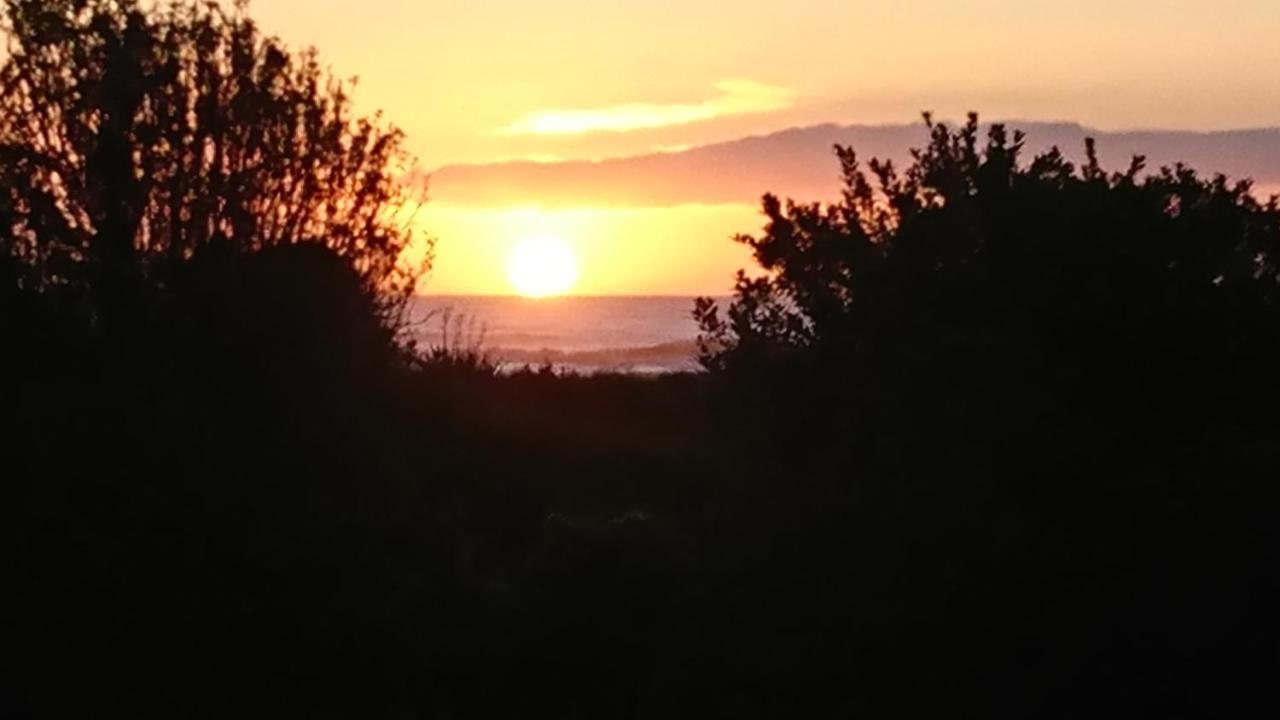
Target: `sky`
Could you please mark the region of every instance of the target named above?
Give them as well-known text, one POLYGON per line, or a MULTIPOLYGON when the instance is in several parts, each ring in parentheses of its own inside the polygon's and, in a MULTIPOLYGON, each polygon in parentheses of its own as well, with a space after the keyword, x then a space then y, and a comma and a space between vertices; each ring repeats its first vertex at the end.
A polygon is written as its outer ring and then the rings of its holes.
MULTIPOLYGON (((1168 128, 1207 130, 1280 126, 1280 3, 1273 0, 878 0, 736 0, 466 0, 254 0, 250 10, 263 29, 295 47, 314 45, 337 76, 359 76, 356 105, 365 112, 378 110, 407 133, 407 145, 425 171, 458 163, 595 159, 670 151, 793 127, 827 123, 909 123, 925 109, 950 118, 978 109, 986 118, 1077 121, 1101 129, 1168 128)), ((580 274, 573 292, 588 294, 714 294, 728 289, 734 269, 750 260, 728 237, 757 229, 760 221, 751 205, 671 204, 647 208, 595 206, 542 208, 523 200, 521 206, 432 204, 421 217, 438 241, 438 262, 426 291, 444 293, 510 293, 503 264, 527 234, 557 235, 579 255, 580 274)))

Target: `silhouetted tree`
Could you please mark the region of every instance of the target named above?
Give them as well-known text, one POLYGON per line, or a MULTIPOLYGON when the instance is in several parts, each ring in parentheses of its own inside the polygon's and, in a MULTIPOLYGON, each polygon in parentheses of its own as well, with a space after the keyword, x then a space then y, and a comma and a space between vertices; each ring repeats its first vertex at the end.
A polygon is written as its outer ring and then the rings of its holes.
POLYGON ((348 261, 389 310, 409 294, 430 253, 411 263, 406 250, 414 239, 411 216, 416 203, 397 179, 408 159, 401 148, 401 134, 374 118, 354 118, 345 86, 323 71, 313 49, 294 56, 274 38, 262 36, 240 1, 231 10, 216 2, 167 2, 147 11, 137 0, 5 0, 2 17, 7 44, 0 85, 0 252, 20 260, 20 286, 88 309, 97 324, 147 291, 165 288, 176 268, 220 237, 237 253, 297 242, 320 242, 348 261))
MULTIPOLYGON (((1079 167, 1055 150, 1024 161, 1022 136, 993 125, 983 142, 977 117, 956 129, 927 119, 932 136, 905 170, 873 160, 865 172, 851 149, 839 147, 844 197, 830 206, 764 199, 765 232, 739 238, 754 251, 762 273, 741 276, 728 310, 705 298, 694 308, 722 424, 754 465, 778 468, 759 493, 760 552, 778 558, 760 575, 776 582, 768 617, 826 617, 833 623, 815 631, 804 652, 830 658, 847 672, 828 689, 856 676, 870 689, 872 715, 909 716, 964 707, 975 715, 1073 715, 1103 704, 1136 715, 1212 715, 1260 699, 1256 667, 1272 666, 1276 572, 1274 448, 1280 355, 1280 207, 1254 197, 1250 183, 1203 177, 1181 165, 1145 175, 1141 157, 1119 174, 1102 170, 1091 142, 1079 167), (824 641, 847 627, 854 658, 824 641), (1231 617, 1221 632, 1199 621, 1231 617), (795 586, 814 589, 792 601, 795 586)), ((802 698, 822 693, 801 674, 802 698)), ((749 497, 753 478, 744 472, 738 497, 749 497)))
POLYGON ((983 144, 976 115, 956 130, 927 118, 932 139, 905 171, 873 159, 868 176, 852 148, 836 147, 844 177, 843 200, 830 206, 763 198, 768 222, 762 235, 737 238, 751 247, 764 275, 739 274, 736 297, 725 313, 710 300, 700 300, 694 312, 702 327, 702 361, 711 369, 758 367, 769 363, 817 362, 852 376, 873 366, 901 374, 921 370, 910 382, 923 382, 929 368, 991 373, 997 368, 1072 365, 1127 373, 1141 367, 1149 378, 1179 376, 1180 388, 1215 385, 1213 392, 1243 401, 1271 383, 1261 383, 1267 359, 1275 357, 1280 283, 1280 212, 1275 199, 1259 202, 1247 181, 1232 183, 1220 175, 1206 180, 1182 165, 1145 176, 1140 156, 1123 172, 1109 174, 1100 167, 1091 141, 1084 166, 1075 167, 1056 149, 1024 163, 1022 135, 994 125, 983 144))

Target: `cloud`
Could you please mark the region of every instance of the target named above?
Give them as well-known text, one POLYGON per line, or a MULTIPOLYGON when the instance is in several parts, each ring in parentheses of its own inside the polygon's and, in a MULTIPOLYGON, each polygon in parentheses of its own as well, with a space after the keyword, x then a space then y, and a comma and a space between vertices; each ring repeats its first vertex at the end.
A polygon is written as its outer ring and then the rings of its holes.
POLYGON ((794 104, 795 92, 788 88, 764 84, 748 80, 724 80, 715 85, 717 95, 700 103, 684 104, 631 103, 600 108, 548 109, 524 115, 498 132, 503 135, 570 135, 597 132, 624 132, 688 124, 725 116, 765 112, 789 108, 794 104))

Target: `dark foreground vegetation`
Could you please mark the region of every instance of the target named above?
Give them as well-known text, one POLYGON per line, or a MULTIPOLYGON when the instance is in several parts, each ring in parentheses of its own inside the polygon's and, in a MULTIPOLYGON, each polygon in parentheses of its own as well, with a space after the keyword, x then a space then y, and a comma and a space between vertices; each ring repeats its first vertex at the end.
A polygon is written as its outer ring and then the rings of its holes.
POLYGON ((4 414, 0 525, 5 590, 0 595, 0 717, 727 717, 1257 717, 1273 715, 1277 656, 1278 271, 1280 212, 1223 179, 1201 179, 1187 168, 1107 174, 1094 163, 1074 168, 1057 155, 1019 159, 1020 138, 940 125, 911 168, 861 167, 843 148, 846 201, 831 208, 764 201, 769 225, 751 243, 769 279, 742 279, 732 308, 699 304, 708 373, 657 378, 494 375, 479 358, 411 350, 397 343, 397 309, 415 274, 400 262, 410 234, 383 210, 395 204, 396 133, 346 118, 341 94, 314 66, 257 37, 245 16, 183 6, 146 15, 130 2, 5 2, 13 47, 0 79, 0 400, 4 414))

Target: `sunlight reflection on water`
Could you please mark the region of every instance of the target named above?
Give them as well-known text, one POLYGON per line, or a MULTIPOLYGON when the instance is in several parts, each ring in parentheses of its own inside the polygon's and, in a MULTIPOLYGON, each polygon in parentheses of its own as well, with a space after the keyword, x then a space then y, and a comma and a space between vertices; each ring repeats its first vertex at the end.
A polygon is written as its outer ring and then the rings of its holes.
POLYGON ((534 300, 517 297, 429 296, 416 299, 412 314, 416 322, 415 337, 425 346, 439 346, 444 340, 442 327, 445 310, 451 312, 450 345, 478 346, 507 369, 546 365, 587 373, 605 371, 650 374, 699 370, 695 357, 698 328, 692 317, 693 297, 563 297, 534 300))

